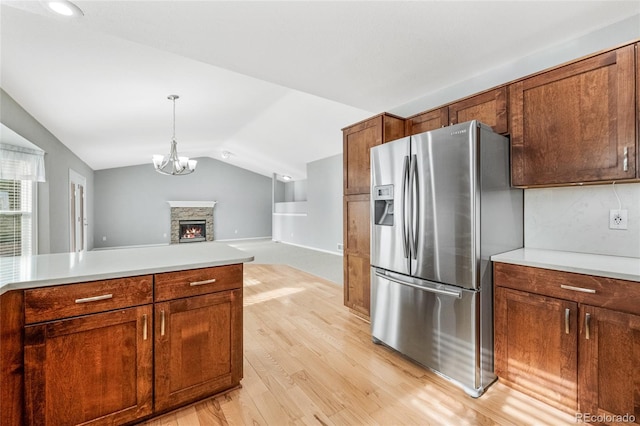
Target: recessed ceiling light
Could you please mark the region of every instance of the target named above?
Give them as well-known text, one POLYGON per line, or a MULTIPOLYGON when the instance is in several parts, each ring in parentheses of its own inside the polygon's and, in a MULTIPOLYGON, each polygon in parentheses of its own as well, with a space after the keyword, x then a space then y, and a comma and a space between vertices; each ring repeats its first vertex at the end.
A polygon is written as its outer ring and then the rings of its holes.
POLYGON ((67 0, 48 0, 44 2, 49 9, 54 12, 60 15, 71 17, 79 17, 85 15, 79 7, 67 0))
POLYGON ((282 176, 283 180, 288 181, 292 179, 291 176, 285 175, 282 176))

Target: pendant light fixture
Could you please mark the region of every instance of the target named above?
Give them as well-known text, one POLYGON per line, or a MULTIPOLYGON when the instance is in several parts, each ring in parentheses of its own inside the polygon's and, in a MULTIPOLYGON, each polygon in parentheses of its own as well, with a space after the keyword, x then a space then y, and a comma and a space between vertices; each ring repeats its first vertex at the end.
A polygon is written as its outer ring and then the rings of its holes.
POLYGON ((175 100, 180 97, 177 95, 169 95, 167 98, 173 102, 173 136, 171 142, 170 154, 166 156, 160 155, 153 155, 153 163, 156 171, 162 174, 169 175, 186 175, 194 172, 196 167, 197 161, 183 156, 179 157, 177 153, 177 143, 175 135, 175 100))

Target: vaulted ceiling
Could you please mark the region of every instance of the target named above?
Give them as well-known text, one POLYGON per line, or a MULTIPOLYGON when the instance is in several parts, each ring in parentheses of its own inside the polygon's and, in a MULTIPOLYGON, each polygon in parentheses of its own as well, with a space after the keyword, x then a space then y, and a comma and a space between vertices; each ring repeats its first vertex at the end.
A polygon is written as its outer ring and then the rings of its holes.
POLYGON ((342 152, 341 128, 382 111, 419 112, 405 106, 419 98, 528 55, 543 51, 640 13, 639 1, 422 1, 321 1, 257 2, 237 1, 75 1, 85 16, 72 19, 55 16, 38 1, 2 0, 0 8, 0 86, 94 170, 149 163, 152 154, 167 154, 172 131, 172 106, 166 95, 176 94, 176 132, 179 153, 193 157, 208 156, 269 176, 274 172, 304 179, 307 163, 342 152), (221 159, 222 150, 232 153, 228 159, 221 159))

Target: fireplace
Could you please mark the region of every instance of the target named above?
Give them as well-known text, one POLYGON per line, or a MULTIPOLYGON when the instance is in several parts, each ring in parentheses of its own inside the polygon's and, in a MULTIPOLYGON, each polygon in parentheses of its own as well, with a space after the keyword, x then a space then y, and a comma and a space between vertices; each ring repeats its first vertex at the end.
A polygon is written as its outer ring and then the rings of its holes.
POLYGON ((206 220, 179 220, 179 243, 206 241, 206 220))
POLYGON ((218 203, 215 201, 168 201, 170 208, 170 230, 171 232, 170 243, 174 244, 191 242, 214 241, 213 216, 214 207, 218 203))

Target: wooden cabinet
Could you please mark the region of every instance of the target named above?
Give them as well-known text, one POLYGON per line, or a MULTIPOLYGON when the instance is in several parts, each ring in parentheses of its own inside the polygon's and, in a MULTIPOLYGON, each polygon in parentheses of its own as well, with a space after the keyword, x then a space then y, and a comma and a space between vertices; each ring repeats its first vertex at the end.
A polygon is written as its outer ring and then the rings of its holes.
POLYGON ((203 398, 238 385, 242 377, 242 265, 230 266, 156 275, 156 286, 166 290, 156 292, 156 300, 166 300, 165 295, 172 295, 171 300, 155 304, 155 411, 165 411, 203 398))
POLYGON ((495 343, 496 373, 504 383, 533 396, 557 408, 577 410, 577 314, 577 303, 514 290, 498 287, 495 291, 495 343))
POLYGON ((2 298, 0 315, 16 326, 2 331, 11 333, 10 352, 2 364, 20 370, 21 381, 14 380, 14 371, 2 371, 2 377, 11 380, 11 391, 17 390, 24 383, 24 401, 12 402, 9 422, 3 414, 1 424, 22 424, 18 419, 24 406, 24 419, 28 425, 109 425, 130 423, 193 402, 239 385, 243 375, 242 356, 242 300, 243 265, 241 264, 33 289, 2 298), (20 318, 9 318, 5 301, 15 301, 13 308, 21 311, 20 318), (8 359, 22 354, 25 362, 13 363, 8 359), (23 342, 17 334, 17 326, 24 330, 23 342))
POLYGON ((504 134, 508 133, 507 100, 507 89, 505 85, 461 100, 448 105, 449 124, 455 124, 473 120, 477 120, 491 127, 497 133, 504 134))
POLYGON ((627 415, 627 424, 640 424, 640 315, 640 284, 635 282, 520 266, 497 263, 494 268, 496 290, 495 295, 495 370, 501 381, 539 399, 573 414, 608 417, 603 423, 610 424, 627 415))
POLYGON ((370 312, 370 278, 369 267, 370 245, 369 204, 370 182, 370 148, 403 137, 405 133, 405 123, 404 119, 385 113, 343 129, 344 189, 343 229, 344 255, 344 304, 357 314, 368 319, 370 312))
POLYGON ((505 85, 455 102, 436 109, 420 113, 406 119, 406 135, 412 135, 463 122, 477 120, 492 127, 495 132, 503 134, 508 133, 507 101, 507 89, 505 85))
POLYGON ((579 348, 579 395, 581 411, 596 416, 613 418, 620 416, 635 417, 635 423, 624 418, 618 423, 633 424, 640 424, 640 316, 591 306, 582 306, 579 348))
POLYGON ((447 126, 449 123, 449 110, 447 106, 421 113, 407 118, 406 123, 406 135, 412 135, 421 133, 447 126))
POLYGON ((94 283, 61 286, 25 291, 24 370, 26 422, 31 425, 122 424, 152 414, 153 342, 152 333, 151 276, 105 281, 94 283), (141 306, 122 308, 121 301, 126 299, 130 305, 148 303, 141 306), (130 294, 122 284, 130 284, 133 288, 130 294), (81 316, 72 316, 79 310, 83 311, 81 316), (106 288, 113 293, 103 293, 106 288))
POLYGON ((370 314, 370 194, 344 196, 344 254, 343 258, 344 268, 344 304, 362 317, 368 318, 370 314))
POLYGON ((343 165, 344 195, 370 193, 370 159, 369 152, 372 147, 404 136, 404 119, 385 113, 376 116, 343 129, 343 165))
POLYGON ((635 75, 636 67, 634 45, 629 45, 541 73, 514 83, 509 88, 512 155, 512 183, 519 186, 553 185, 589 182, 636 179, 636 136, 635 75))

